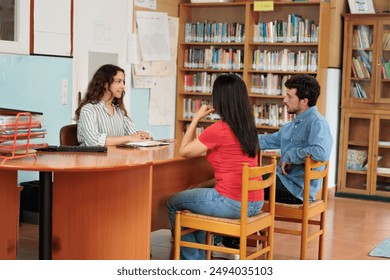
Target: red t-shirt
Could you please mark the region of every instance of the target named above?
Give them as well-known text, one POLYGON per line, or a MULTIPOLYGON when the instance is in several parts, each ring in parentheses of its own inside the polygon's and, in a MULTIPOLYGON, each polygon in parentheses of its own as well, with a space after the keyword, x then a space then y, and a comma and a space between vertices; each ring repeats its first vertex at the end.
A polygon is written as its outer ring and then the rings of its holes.
MULTIPOLYGON (((218 121, 205 129, 198 138, 200 142, 201 142, 208 147, 208 149, 206 157, 214 169, 214 174, 216 181, 216 190, 222 195, 235 200, 241 200, 242 173, 243 163, 245 162, 249 164, 249 166, 258 166, 257 157, 252 158, 242 152, 239 142, 227 124, 222 121, 218 121)), ((256 201, 263 200, 264 196, 263 190, 258 191, 249 192, 249 201, 256 201)))

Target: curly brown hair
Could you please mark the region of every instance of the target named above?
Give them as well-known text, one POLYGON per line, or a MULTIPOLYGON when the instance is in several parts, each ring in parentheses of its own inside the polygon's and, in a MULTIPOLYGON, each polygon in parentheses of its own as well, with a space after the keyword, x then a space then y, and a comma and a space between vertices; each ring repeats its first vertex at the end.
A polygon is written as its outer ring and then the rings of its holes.
MULTIPOLYGON (((105 64, 98 69, 95 73, 92 79, 89 83, 85 97, 81 101, 78 107, 75 112, 75 120, 79 119, 81 108, 85 105, 89 103, 95 104, 99 103, 104 95, 105 87, 106 84, 111 85, 114 80, 114 76, 119 72, 125 74, 125 70, 115 65, 109 64, 105 64)), ((124 106, 123 99, 125 92, 123 92, 122 97, 118 98, 114 98, 112 102, 115 105, 119 106, 120 110, 127 116, 127 112, 124 106)))

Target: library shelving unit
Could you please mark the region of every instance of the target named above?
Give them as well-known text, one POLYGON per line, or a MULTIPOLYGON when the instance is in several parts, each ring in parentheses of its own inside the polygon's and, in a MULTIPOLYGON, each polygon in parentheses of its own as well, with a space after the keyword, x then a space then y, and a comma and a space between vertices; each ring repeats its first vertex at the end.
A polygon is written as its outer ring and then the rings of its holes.
POLYGON ((336 195, 341 196, 366 198, 390 201, 390 14, 344 14, 344 40, 343 71, 339 155, 338 179, 336 195))
MULTIPOLYGON (((179 20, 178 67, 177 80, 176 125, 175 138, 180 142, 192 116, 203 102, 210 102, 212 85, 215 78, 222 73, 234 73, 241 76, 245 81, 255 116, 256 125, 260 133, 271 133, 276 131, 290 119, 283 104, 284 93, 283 86, 284 82, 290 75, 307 74, 315 76, 321 85, 322 93, 317 105, 321 113, 325 113, 326 72, 328 65, 328 46, 330 5, 328 1, 308 1, 304 2, 274 1, 272 10, 268 11, 261 1, 237 1, 222 3, 180 3, 179 20)), ((210 119, 205 119, 200 122, 199 133, 206 127, 215 121, 218 117, 212 115, 210 119)))
POLYGON ((36 157, 35 150, 33 149, 46 147, 48 143, 33 143, 30 141, 34 138, 43 138, 46 132, 42 127, 42 119, 41 115, 33 115, 29 112, 11 112, 7 110, 4 115, 0 109, 0 159, 2 159, 2 163, 10 159, 21 158, 31 156, 36 157))

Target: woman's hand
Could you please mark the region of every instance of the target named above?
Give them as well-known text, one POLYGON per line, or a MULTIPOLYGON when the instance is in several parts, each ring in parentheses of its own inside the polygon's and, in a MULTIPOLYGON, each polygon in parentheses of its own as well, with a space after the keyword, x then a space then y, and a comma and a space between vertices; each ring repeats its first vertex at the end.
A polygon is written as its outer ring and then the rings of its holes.
POLYGON ((151 134, 147 132, 143 131, 139 131, 135 133, 128 136, 129 140, 127 141, 131 142, 135 142, 144 141, 153 140, 153 138, 151 134))
POLYGON ((215 110, 212 106, 205 104, 204 103, 193 118, 194 120, 198 121, 209 114, 214 112, 215 110))

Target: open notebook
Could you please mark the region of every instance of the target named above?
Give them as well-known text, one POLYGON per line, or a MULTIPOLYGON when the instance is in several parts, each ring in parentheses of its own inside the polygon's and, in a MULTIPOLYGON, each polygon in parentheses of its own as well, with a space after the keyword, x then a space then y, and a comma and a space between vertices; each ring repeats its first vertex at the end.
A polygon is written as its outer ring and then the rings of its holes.
POLYGON ((126 144, 117 145, 117 147, 127 147, 131 148, 138 147, 151 147, 168 145, 170 144, 169 142, 153 140, 148 140, 150 141, 131 142, 125 143, 126 144))

